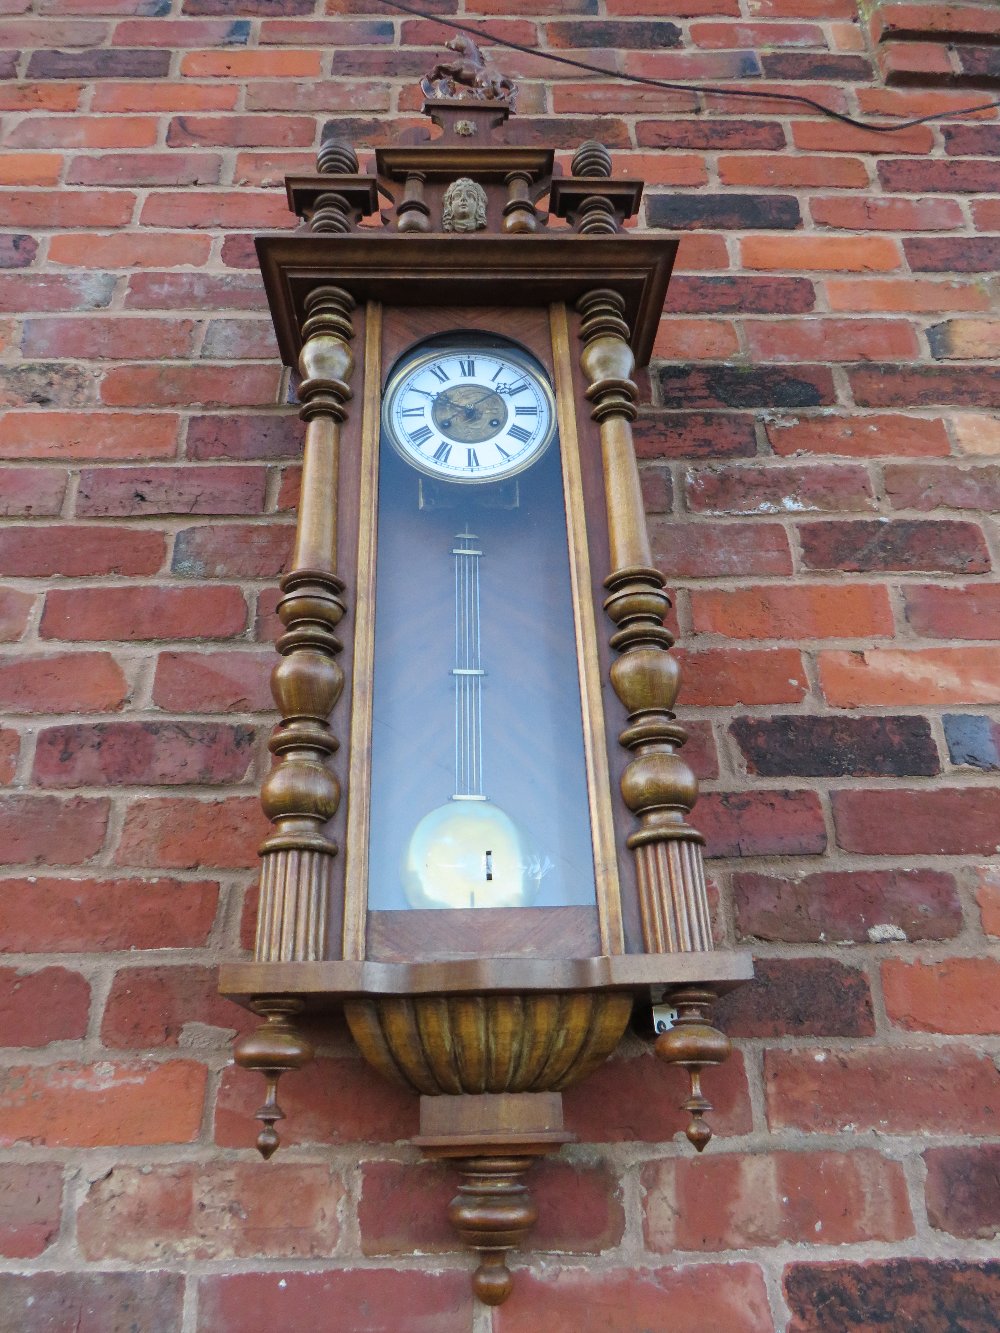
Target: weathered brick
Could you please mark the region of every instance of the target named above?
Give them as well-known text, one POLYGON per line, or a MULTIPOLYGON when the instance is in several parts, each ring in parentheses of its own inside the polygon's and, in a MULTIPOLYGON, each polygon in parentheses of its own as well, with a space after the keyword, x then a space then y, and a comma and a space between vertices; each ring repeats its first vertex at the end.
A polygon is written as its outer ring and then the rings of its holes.
POLYGON ((760 62, 763 76, 768 79, 801 80, 829 80, 833 82, 869 82, 871 77, 871 67, 867 58, 860 55, 777 51, 762 53, 760 62))
POLYGON ((21 121, 6 140, 8 146, 34 148, 113 148, 154 146, 157 138, 157 121, 151 116, 107 116, 95 117, 78 115, 71 118, 63 116, 36 116, 21 121))
POLYGON ((916 633, 934 638, 981 639, 1000 639, 1000 583, 984 583, 950 587, 934 584, 910 584, 904 590, 906 619, 916 633))
POLYGON ((123 78, 157 78, 168 74, 171 56, 169 50, 117 49, 105 48, 79 51, 49 50, 35 50, 30 57, 26 73, 29 78, 46 79, 60 78, 81 79, 123 78))
POLYGON ((904 716, 824 717, 791 714, 768 717, 740 717, 729 728, 745 760, 748 773, 765 777, 932 776, 941 771, 937 750, 926 718, 904 716))
POLYGON ((240 633, 246 627, 247 607, 239 588, 214 585, 201 587, 136 586, 65 590, 54 590, 47 595, 41 626, 41 637, 76 641, 100 639, 125 640, 226 637, 240 633))
POLYGON ((926 1201, 929 1221, 934 1228, 964 1238, 990 1239, 1000 1233, 1000 1192, 996 1187, 1000 1166, 1000 1144, 983 1144, 972 1146, 933 1148, 923 1153, 927 1170, 926 1201))
POLYGON ((817 796, 813 792, 756 790, 752 792, 703 792, 697 807, 697 826, 706 839, 706 856, 724 857, 809 855, 824 852, 827 842, 822 810, 817 796))
POLYGON ((754 980, 717 1002, 715 1013, 721 1028, 734 1037, 835 1036, 872 1036, 875 1028, 868 978, 862 971, 827 958, 774 959, 756 959, 754 980))
MULTIPOLYGON (((1000 236, 965 236, 958 238, 939 238, 919 237, 907 238, 903 244, 904 252, 911 269, 918 272, 959 272, 979 274, 1000 269, 1000 236)), ((990 308, 986 305, 977 308, 990 308)))
POLYGON ((655 562, 670 577, 706 577, 757 574, 783 574, 791 572, 791 559, 787 535, 782 527, 774 524, 729 524, 704 522, 696 525, 672 518, 652 516, 650 534, 655 562))
POLYGON ((918 706, 928 704, 996 703, 998 694, 997 671, 1000 664, 1000 651, 991 647, 944 647, 914 650, 885 648, 848 652, 831 651, 820 653, 819 660, 820 681, 827 701, 834 707, 885 706, 918 706))
POLYGON ((113 574, 136 576, 156 574, 165 560, 166 538, 163 532, 106 526, 99 527, 63 524, 57 528, 46 526, 9 526, 0 533, 0 575, 20 577, 43 577, 57 575, 76 577, 113 574))
POLYGON ((215 969, 208 967, 175 964, 162 967, 123 968, 116 973, 105 1007, 100 1037, 106 1046, 119 1049, 135 1048, 144 1050, 187 1045, 189 1025, 197 1029, 199 1051, 211 1045, 226 1048, 235 1034, 254 1024, 253 1016, 218 994, 215 969), (208 1029, 216 1029, 214 1042, 208 1029))
POLYGON ((233 366, 209 365, 151 365, 117 366, 105 372, 100 391, 102 402, 111 406, 126 407, 167 406, 215 406, 270 405, 275 401, 280 379, 280 367, 266 364, 233 366))
POLYGON ((945 715, 942 720, 951 763, 958 766, 970 766, 987 770, 1000 769, 1000 726, 987 716, 974 715, 945 715))
MULTIPOLYGON (((131 220, 136 196, 127 190, 104 191, 60 189, 56 191, 30 190, 11 190, 3 192, 2 201, 3 212, 8 225, 36 227, 71 227, 75 228, 124 226, 131 220)), ((25 247, 18 251, 19 257, 28 253, 25 247)))
MULTIPOLYGON (((962 210, 957 200, 934 197, 910 199, 848 195, 815 197, 810 200, 810 214, 817 225, 856 231, 875 229, 893 231, 932 231, 953 229, 962 225, 962 210)), ((817 182, 827 188, 836 182, 827 181, 817 182)), ((817 161, 827 162, 825 158, 817 161)))
POLYGON ((767 1050, 764 1069, 768 1119, 771 1129, 792 1128, 817 1133, 856 1132, 869 1129, 891 1134, 993 1134, 1000 1101, 1000 1073, 988 1054, 954 1044, 926 1049, 866 1046, 849 1049, 767 1050))
POLYGON ((27 628, 30 616, 35 603, 35 598, 33 594, 12 588, 0 588, 0 642, 12 642, 22 638, 27 628))
POLYGON ((756 121, 736 118, 727 120, 657 120, 639 121, 636 126, 636 143, 641 147, 716 151, 721 149, 756 150, 778 150, 785 147, 785 133, 781 125, 774 121, 756 121))
POLYGON ((962 1329, 964 1333, 990 1333, 995 1325, 996 1304, 1000 1296, 1000 1263, 945 1261, 908 1258, 865 1263, 796 1264, 785 1270, 785 1294, 794 1316, 787 1333, 869 1333, 872 1311, 878 1311, 885 1327, 904 1327, 908 1321, 914 1329, 962 1329))
POLYGON ((809 569, 859 572, 878 571, 930 571, 961 574, 980 573, 990 570, 990 556, 979 524, 947 520, 932 521, 898 519, 891 522, 884 519, 832 522, 805 522, 799 528, 804 564, 809 569))
POLYGON ((648 1164, 641 1175, 645 1194, 645 1232, 648 1247, 658 1254, 684 1250, 710 1251, 753 1248, 786 1242, 830 1245, 874 1240, 891 1241, 913 1234, 913 1226, 902 1169, 873 1150, 864 1148, 851 1152, 780 1152, 718 1155, 704 1160, 667 1160, 648 1164))
POLYGON ((923 191, 957 194, 965 192, 996 193, 1000 188, 1000 163, 978 160, 922 160, 882 160, 877 167, 878 175, 884 189, 890 192, 915 193, 923 191))
POLYGON ((90 369, 59 362, 31 362, 7 367, 3 384, 0 388, 0 407, 17 408, 33 406, 48 407, 84 407, 94 402, 95 375, 90 369))
POLYGON ((954 319, 929 327, 926 331, 932 354, 937 360, 988 360, 1000 356, 1000 320, 989 320, 954 319))
POLYGON ((766 585, 730 590, 692 589, 689 595, 693 630, 697 634, 717 634, 740 639, 785 639, 796 642, 804 638, 857 637, 892 634, 893 620, 887 590, 879 585, 801 585, 797 586, 766 585))
POLYGON ((979 908, 984 933, 993 936, 1000 936, 1000 871, 992 865, 975 867, 973 873, 975 878, 976 901, 979 908))
POLYGON ((259 309, 264 299, 260 274, 181 272, 140 273, 130 276, 124 302, 125 308, 162 310, 177 309, 208 309, 214 312, 221 309, 259 309))
POLYGON ((812 282, 804 278, 790 278, 750 276, 691 277, 680 275, 670 283, 668 309, 670 313, 728 313, 740 315, 772 313, 795 314, 812 310, 816 301, 812 282))
POLYGON ((0 268, 18 269, 29 267, 37 255, 38 243, 34 238, 26 235, 4 235, 0 240, 0 268))
POLYGON ((0 454, 6 458, 59 459, 99 459, 104 460, 171 457, 175 452, 179 419, 173 413, 153 414, 116 414, 104 412, 13 411, 0 415, 0 454))
POLYGON ((63 967, 49 967, 36 971, 6 967, 0 969, 0 1047, 42 1047, 52 1042, 82 1038, 86 1033, 90 1002, 90 986, 81 974, 63 967))
POLYGON ((840 943, 953 938, 962 927, 962 910, 954 878, 944 871, 919 870, 824 872, 798 877, 742 873, 733 876, 732 887, 739 931, 743 936, 792 943, 840 943))
POLYGON ((42 787, 196 784, 208 785, 243 781, 252 762, 255 733, 251 727, 211 723, 157 721, 68 724, 43 729, 38 735, 33 779, 42 787))
POLYGON ((233 651, 217 650, 210 653, 164 652, 158 658, 153 688, 153 700, 158 707, 189 712, 250 712, 271 711, 274 706, 269 688, 269 678, 274 662, 273 651, 233 651))
POLYGON ((183 529, 176 535, 172 565, 173 572, 184 577, 205 578, 275 578, 285 571, 294 540, 294 530, 289 524, 213 524, 183 529))
POLYGON ((256 514, 263 510, 266 472, 260 467, 205 467, 117 468, 84 469, 80 475, 75 511, 80 517, 135 516, 146 514, 256 514))
MULTIPOLYGON (((831 309, 844 311, 929 312, 956 310, 990 310, 990 300, 984 285, 967 281, 914 278, 868 279, 829 279, 824 283, 831 309)), ((913 267, 917 267, 908 251, 908 257, 913 267)), ((969 245, 975 241, 969 237, 969 245)))
POLYGON ((101 1329, 101 1333, 163 1333, 165 1329, 178 1327, 182 1318, 184 1279, 182 1275, 163 1272, 70 1272, 47 1271, 26 1275, 7 1273, 0 1275, 0 1308, 3 1312, 3 1333, 47 1333, 65 1330, 101 1329))
MULTIPOLYGON (((124 319, 117 313, 110 318, 86 317, 34 318, 25 321, 21 351, 27 358, 41 355, 85 359, 130 359, 138 345, 146 354, 172 358, 183 358, 191 354, 197 323, 189 319, 156 319, 140 318, 124 319)), ((121 244, 114 261, 106 267, 122 267, 134 260, 135 252, 126 259, 127 247, 121 244)), ((95 262, 84 266, 100 266, 98 245, 91 256, 95 262)), ((105 238, 80 238, 87 243, 105 238)))
POLYGON ((263 147, 268 146, 291 147, 308 147, 312 145, 316 132, 316 121, 310 117, 282 116, 206 116, 184 115, 171 120, 167 132, 167 145, 173 147, 223 146, 228 147, 263 147))
POLYGON ((995 1034, 1000 1026, 1000 1019, 996 999, 1000 982, 1000 961, 984 957, 944 959, 929 963, 891 959, 882 963, 882 981, 888 1017, 903 1029, 956 1034, 995 1034))
POLYGON ((6 785, 12 783, 15 778, 21 743, 21 737, 14 729, 2 728, 0 732, 0 783, 6 785))
POLYGON ((682 706, 726 706, 736 704, 767 704, 801 702, 807 690, 807 677, 798 650, 778 648, 774 649, 720 649, 697 652, 679 651, 677 657, 682 666, 682 706))
POLYGON ((752 457, 756 452, 756 440, 752 416, 745 414, 697 414, 661 413, 641 414, 633 428, 635 447, 639 458, 703 458, 752 457))
POLYGON ((120 667, 110 653, 53 653, 41 654, 23 654, 0 657, 0 705, 9 713, 97 712, 114 711, 122 705, 128 695, 128 685, 120 667))
POLYGON ((799 513, 813 511, 864 511, 875 507, 867 472, 861 467, 817 464, 803 467, 763 467, 754 463, 712 466, 688 470, 685 479, 685 499, 687 508, 695 512, 752 514, 799 513))
POLYGON ((217 882, 204 880, 182 882, 163 877, 151 880, 103 878, 49 878, 34 875, 28 879, 4 879, 0 885, 0 950, 7 952, 69 952, 198 947, 204 945, 215 918, 219 889, 217 882))
POLYGON ((222 157, 216 153, 148 152, 150 153, 80 154, 73 159, 66 178, 69 185, 144 186, 179 186, 216 184, 220 180, 222 157))
POLYGON ((943 421, 910 416, 884 415, 802 418, 794 417, 767 422, 765 427, 771 447, 782 457, 802 453, 847 455, 857 457, 880 457, 885 455, 928 456, 946 455, 950 450, 943 421))
POLYGON ((202 867, 249 868, 256 864, 258 845, 269 828, 256 797, 233 797, 225 800, 205 801, 183 797, 158 797, 139 801, 129 807, 115 861, 117 865, 190 869, 202 867))
POLYGON ((116 281, 113 275, 101 273, 83 273, 68 275, 53 273, 0 273, 0 311, 22 312, 27 310, 36 311, 92 309, 105 307, 110 303, 116 281))
POLYGON ((120 1164, 92 1184, 77 1216, 79 1243, 88 1261, 123 1259, 135 1263, 228 1259, 258 1256, 289 1258, 326 1258, 336 1247, 340 1228, 337 1215, 345 1192, 335 1168, 321 1163, 276 1163, 273 1170, 252 1162, 159 1166, 155 1170, 120 1164))
POLYGON ((919 352, 916 330, 907 320, 886 320, 810 318, 801 320, 761 321, 748 322, 746 327, 748 346, 755 359, 779 362, 795 362, 820 360, 858 362, 883 360, 890 355, 905 360, 915 359, 919 352))
POLYGON ((838 842, 845 850, 880 855, 908 855, 913 853, 935 855, 992 854, 997 846, 997 821, 1000 816, 1000 791, 995 788, 953 788, 930 790, 861 791, 847 790, 832 792, 831 797, 838 842))
POLYGON ((11 864, 79 865, 93 857, 103 844, 109 811, 109 801, 79 797, 65 800, 49 795, 9 794, 0 798, 0 836, 7 861, 11 864))
POLYGON ((55 1163, 11 1163, 0 1167, 0 1254, 7 1258, 17 1259, 34 1258, 41 1254, 57 1239, 60 1225, 63 1193, 62 1165, 55 1163))
POLYGON ((815 365, 801 365, 792 370, 778 365, 734 366, 673 365, 659 367, 652 374, 658 389, 659 402, 668 407, 719 408, 799 408, 831 405, 836 401, 832 377, 829 368, 815 365))
POLYGON ((197 1137, 203 1106, 207 1072, 204 1066, 188 1059, 162 1063, 143 1062, 93 1065, 66 1062, 47 1066, 25 1066, 6 1069, 0 1083, 0 1103, 3 1109, 0 1141, 9 1146, 24 1139, 41 1146, 90 1147, 192 1142, 197 1137))
POLYGON ((913 508, 923 510, 941 508, 1000 511, 1000 465, 973 467, 959 467, 951 464, 931 465, 907 465, 886 466, 884 473, 886 494, 895 508, 913 508))

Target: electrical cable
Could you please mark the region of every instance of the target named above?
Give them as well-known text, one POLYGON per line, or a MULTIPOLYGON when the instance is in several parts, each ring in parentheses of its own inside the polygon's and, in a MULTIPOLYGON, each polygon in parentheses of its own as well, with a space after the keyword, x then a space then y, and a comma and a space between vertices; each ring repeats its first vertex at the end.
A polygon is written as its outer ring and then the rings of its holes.
POLYGON ((491 44, 609 78, 665 90, 728 97, 754 98, 806 106, 833 120, 855 128, 876 133, 893 133, 944 118, 957 118, 1000 107, 1000 100, 887 124, 860 120, 830 108, 805 95, 724 86, 674 82, 609 70, 583 61, 534 48, 499 36, 480 26, 476 28, 446 16, 427 13, 400 0, 380 0, 383 4, 424 20, 437 23, 491 44))

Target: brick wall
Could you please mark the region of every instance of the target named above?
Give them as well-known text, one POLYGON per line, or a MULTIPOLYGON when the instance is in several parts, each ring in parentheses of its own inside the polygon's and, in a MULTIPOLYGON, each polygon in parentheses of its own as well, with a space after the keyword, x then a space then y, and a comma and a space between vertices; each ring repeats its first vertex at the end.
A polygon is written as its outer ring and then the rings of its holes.
POLYGON ((983 1333, 996 1328, 1000 1074, 998 1068, 1000 765, 1000 589, 995 511, 1000 507, 999 124, 996 111, 948 119, 997 83, 997 5, 885 5, 864 25, 848 0, 464 0, 500 32, 635 73, 805 92, 844 112, 940 116, 938 123, 883 137, 785 107, 596 81, 530 56, 504 55, 535 140, 570 148, 594 134, 616 149, 617 169, 649 180, 645 225, 685 232, 637 433, 656 552, 672 582, 687 678, 682 702, 704 788, 696 819, 710 839, 723 935, 758 954, 759 979, 726 1009, 739 1054, 709 1081, 717 1139, 701 1161, 678 1135, 680 1081, 635 1044, 565 1100, 579 1143, 539 1169, 540 1231, 508 1307, 473 1312, 466 1271, 440 1212, 450 1183, 408 1148, 417 1106, 364 1067, 339 1033, 309 1071, 286 1078, 286 1146, 268 1166, 250 1149, 260 1085, 229 1063, 240 1012, 214 995, 214 965, 237 950, 262 822, 255 793, 265 764, 275 578, 289 553, 300 429, 284 393, 249 236, 289 224, 280 179, 311 164, 326 119, 369 146, 417 109, 414 81, 446 30, 357 0, 0 0, 2 394, 0 575, 0 837, 7 868, 0 883, 0 1139, 0 1330, 219 1333, 350 1331, 841 1333, 879 1327, 983 1333))

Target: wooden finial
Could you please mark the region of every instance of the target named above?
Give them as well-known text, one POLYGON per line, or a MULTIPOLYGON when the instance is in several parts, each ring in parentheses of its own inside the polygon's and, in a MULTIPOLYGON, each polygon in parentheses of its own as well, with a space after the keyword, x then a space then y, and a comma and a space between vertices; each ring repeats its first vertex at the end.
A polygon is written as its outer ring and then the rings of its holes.
POLYGON ((282 997, 268 997, 256 1001, 252 1007, 266 1020, 255 1032, 240 1039, 235 1048, 235 1060, 241 1067, 259 1071, 265 1076, 267 1088, 265 1102, 254 1115, 263 1125, 256 1142, 257 1149, 265 1159, 269 1159, 279 1145, 279 1137, 274 1128, 275 1122, 285 1116, 276 1098, 277 1082, 282 1073, 301 1068, 314 1058, 313 1046, 296 1030, 291 1020, 303 1007, 301 1001, 282 997))
POLYGON ((595 140, 588 140, 581 145, 572 159, 571 172, 574 177, 587 178, 610 178, 612 171, 612 158, 606 146, 595 140))
POLYGON ((729 1039, 709 1022, 711 1007, 716 997, 713 991, 692 987, 672 992, 670 1002, 678 1011, 677 1021, 672 1028, 658 1037, 654 1047, 656 1055, 667 1063, 679 1065, 687 1070, 690 1082, 690 1094, 681 1107, 692 1115, 685 1131, 687 1138, 700 1153, 712 1138, 712 1131, 703 1116, 714 1108, 702 1092, 700 1081, 702 1069, 723 1063, 731 1053, 732 1047, 729 1039))
POLYGON ((503 1303, 512 1291, 513 1278, 505 1263, 508 1252, 520 1246, 537 1220, 537 1208, 522 1178, 534 1160, 531 1156, 485 1156, 456 1160, 454 1164, 464 1179, 448 1209, 449 1219, 463 1242, 478 1253, 480 1262, 472 1278, 473 1290, 482 1303, 493 1306, 503 1303))

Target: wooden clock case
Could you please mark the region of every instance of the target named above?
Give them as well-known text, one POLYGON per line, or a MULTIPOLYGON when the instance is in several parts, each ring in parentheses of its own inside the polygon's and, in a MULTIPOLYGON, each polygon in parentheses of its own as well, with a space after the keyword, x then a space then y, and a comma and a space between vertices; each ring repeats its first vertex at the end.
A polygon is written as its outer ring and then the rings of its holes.
POLYGON ((464 1176, 450 1216, 481 1260, 473 1285, 482 1300, 498 1304, 511 1290, 505 1254, 523 1238, 535 1214, 522 1177, 533 1158, 566 1142, 560 1094, 613 1053, 636 1005, 665 1001, 678 1011, 678 1024, 658 1039, 657 1054, 688 1069, 692 1079, 688 1136, 701 1149, 709 1137, 699 1072, 725 1058, 729 1044, 708 1018, 714 997, 753 975, 748 956, 714 950, 698 833, 686 821, 698 787, 678 751, 686 738, 672 711, 680 679, 663 619, 668 603, 650 556, 631 434, 637 392, 630 373, 649 359, 677 245, 676 239, 625 233, 623 223, 637 208, 642 183, 610 180, 610 155, 597 143, 578 151, 570 176, 553 175, 553 151, 512 143, 508 103, 471 96, 428 101, 433 130, 376 154, 376 176, 360 174, 353 151, 335 142, 323 146, 317 176, 288 179, 289 204, 304 221, 298 232, 257 238, 257 247, 282 357, 302 374, 299 393, 306 433, 296 548, 278 612, 285 626, 272 685, 281 716, 270 745, 278 761, 261 795, 275 829, 265 843, 255 958, 223 967, 220 991, 262 1015, 263 1025, 237 1046, 237 1061, 264 1074, 269 1084, 258 1145, 266 1157, 277 1147, 276 1079, 311 1058, 294 1018, 342 1010, 366 1060, 421 1095, 421 1146, 426 1154, 453 1158, 464 1176), (371 819, 369 767, 380 402, 386 376, 401 354, 429 337, 458 329, 511 337, 539 360, 555 386, 573 583, 597 887, 595 907, 368 911, 365 852, 371 819), (479 225, 446 231, 441 222, 447 190, 459 180, 484 204, 479 225))

